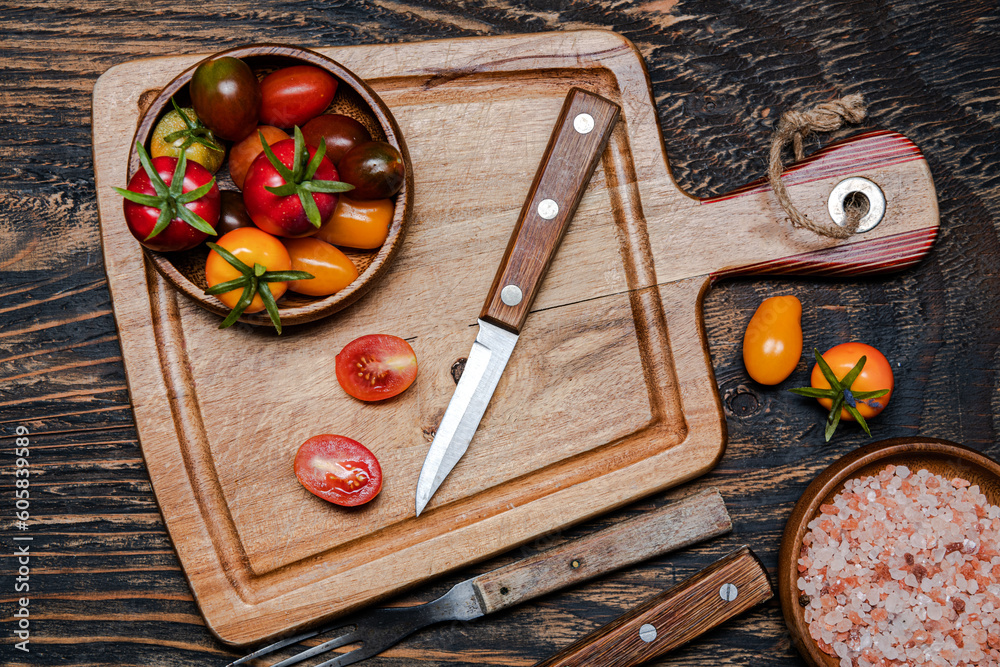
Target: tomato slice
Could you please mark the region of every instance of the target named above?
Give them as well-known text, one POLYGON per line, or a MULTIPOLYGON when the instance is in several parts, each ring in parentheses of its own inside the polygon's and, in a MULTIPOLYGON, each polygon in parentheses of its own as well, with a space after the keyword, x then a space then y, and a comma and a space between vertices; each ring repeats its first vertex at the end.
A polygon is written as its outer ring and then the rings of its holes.
POLYGON ((302 485, 313 494, 332 503, 343 506, 356 506, 368 502, 380 492, 382 484, 382 472, 378 461, 371 451, 355 440, 339 435, 324 434, 311 437, 299 448, 294 461, 295 474, 302 485))
POLYGON ((417 374, 417 358, 412 348, 404 339, 391 335, 375 334, 363 336, 348 343, 336 357, 336 372, 339 383, 348 394, 362 401, 378 401, 398 395, 412 384, 417 374))

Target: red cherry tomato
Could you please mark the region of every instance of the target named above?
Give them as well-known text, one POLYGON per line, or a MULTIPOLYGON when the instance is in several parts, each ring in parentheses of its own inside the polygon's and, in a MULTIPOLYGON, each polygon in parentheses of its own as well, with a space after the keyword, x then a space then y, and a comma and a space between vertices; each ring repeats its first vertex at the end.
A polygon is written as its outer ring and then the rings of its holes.
POLYGON ((417 358, 412 348, 404 339, 391 335, 375 334, 363 336, 347 344, 337 356, 335 365, 337 378, 343 389, 352 396, 362 401, 374 401, 386 399, 400 394, 412 384, 417 374, 417 358))
MULTIPOLYGON (((161 212, 160 208, 137 203, 125 199, 123 203, 124 214, 129 230, 141 244, 153 250, 165 252, 190 249, 202 243, 209 235, 200 231, 179 217, 172 219, 167 226, 155 236, 147 239, 154 228, 161 212)), ((220 195, 217 185, 213 184, 209 191, 201 197, 184 205, 191 211, 200 217, 213 229, 218 223, 220 211, 220 195)), ((209 171, 193 160, 188 160, 185 166, 182 193, 188 193, 212 181, 213 177, 209 171)), ((156 157, 151 162, 154 170, 168 187, 171 183, 179 160, 171 157, 156 157)), ((128 183, 127 190, 144 195, 157 195, 146 169, 139 169, 128 183)))
POLYGON ((338 85, 337 79, 318 67, 306 65, 298 65, 277 70, 264 78, 260 84, 262 96, 260 119, 263 124, 284 127, 300 126, 321 113, 329 106, 336 92, 338 85))
POLYGON ((371 135, 365 126, 355 119, 341 114, 323 114, 312 119, 301 128, 306 141, 310 145, 319 147, 319 142, 324 141, 327 147, 326 155, 335 166, 345 154, 359 144, 371 141, 371 135))
POLYGON ((332 503, 343 506, 356 506, 368 502, 378 494, 382 485, 382 471, 378 461, 371 451, 356 441, 343 436, 326 434, 310 437, 299 449, 294 460, 294 470, 299 481, 309 492, 332 503))
MULTIPOLYGON (((851 342, 837 345, 821 355, 838 380, 842 380, 858 362, 863 355, 867 359, 862 370, 850 388, 852 392, 868 392, 888 389, 889 393, 881 397, 856 401, 856 408, 865 420, 875 416, 882 412, 888 404, 894 387, 894 377, 890 364, 882 353, 874 347, 861 343, 851 342)), ((826 379, 818 365, 815 365, 811 375, 811 387, 819 389, 829 389, 831 385, 826 379)), ((818 398, 819 403, 828 410, 832 408, 833 400, 826 398, 818 398)), ((844 408, 841 412, 841 420, 855 421, 853 416, 844 408)))
POLYGON ((189 85, 192 104, 201 121, 219 137, 227 140, 240 141, 256 128, 258 114, 261 104, 261 90, 255 75, 247 64, 241 60, 230 57, 220 57, 203 63, 195 70, 189 85))
MULTIPOLYGON (((278 236, 296 238, 312 235, 319 229, 309 221, 298 194, 277 195, 267 190, 267 186, 278 187, 285 185, 285 181, 263 151, 252 163, 243 184, 243 193, 247 211, 256 225, 266 232, 278 236)), ((321 222, 326 220, 332 215, 338 200, 338 194, 314 192, 311 195, 319 212, 321 222)), ((295 139, 280 141, 270 147, 276 158, 291 170, 295 162, 295 139)), ((324 156, 311 180, 338 181, 338 171, 324 156)), ((313 146, 306 146, 310 161, 316 150, 313 146)))

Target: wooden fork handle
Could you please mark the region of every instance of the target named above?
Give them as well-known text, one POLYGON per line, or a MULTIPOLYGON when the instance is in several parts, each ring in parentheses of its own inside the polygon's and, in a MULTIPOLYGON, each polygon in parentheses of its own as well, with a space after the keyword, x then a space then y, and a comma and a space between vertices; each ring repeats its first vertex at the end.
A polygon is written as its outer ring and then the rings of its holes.
POLYGON ((744 546, 675 587, 652 598, 636 608, 571 645, 554 656, 539 663, 534 667, 631 667, 661 655, 679 646, 773 596, 773 591, 764 567, 748 547, 744 546))

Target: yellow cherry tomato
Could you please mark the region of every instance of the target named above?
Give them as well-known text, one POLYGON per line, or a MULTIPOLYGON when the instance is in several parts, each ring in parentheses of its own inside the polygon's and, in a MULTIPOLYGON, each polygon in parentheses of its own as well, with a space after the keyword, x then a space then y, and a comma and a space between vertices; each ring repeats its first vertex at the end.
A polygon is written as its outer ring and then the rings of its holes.
POLYGON ((196 140, 196 138, 218 146, 222 149, 222 144, 203 126, 193 108, 180 109, 187 118, 188 124, 177 110, 171 110, 158 122, 150 140, 150 153, 153 158, 164 156, 179 158, 182 152, 187 154, 187 159, 199 163, 212 173, 218 171, 225 157, 225 150, 215 150, 196 140), (172 142, 167 142, 165 138, 173 134, 178 135, 172 142), (189 123, 203 133, 192 132, 189 123))
POLYGON ((795 296, 780 296, 766 299, 758 308, 748 324, 743 341, 743 358, 747 371, 754 380, 764 385, 775 385, 786 379, 794 370, 802 354, 801 303, 795 296))
MULTIPOLYGON (((268 271, 287 271, 291 269, 292 263, 288 251, 277 238, 255 227, 244 227, 228 232, 215 242, 251 268, 256 264, 261 264, 268 271)), ((205 272, 209 287, 238 278, 243 274, 213 250, 208 255, 205 272)), ((230 308, 235 307, 242 293, 242 289, 235 289, 218 295, 219 299, 230 308)), ((273 282, 267 284, 276 300, 284 294, 288 286, 288 282, 273 282)), ((258 293, 244 312, 249 313, 259 312, 266 307, 258 293)))
POLYGON ((394 204, 391 199, 375 200, 353 200, 341 194, 332 217, 320 228, 315 237, 334 245, 362 249, 374 249, 380 247, 387 237, 394 210, 394 204))
POLYGON ((307 295, 322 296, 333 294, 343 289, 353 282, 359 275, 357 269, 351 260, 339 249, 315 237, 294 238, 282 239, 290 256, 292 270, 308 272, 316 277, 312 279, 292 281, 289 286, 292 291, 307 295))

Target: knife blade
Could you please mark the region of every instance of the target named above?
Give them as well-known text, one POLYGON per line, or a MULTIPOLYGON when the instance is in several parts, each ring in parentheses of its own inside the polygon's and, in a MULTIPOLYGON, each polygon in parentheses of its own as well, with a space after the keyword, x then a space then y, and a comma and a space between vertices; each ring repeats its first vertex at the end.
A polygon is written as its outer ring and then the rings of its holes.
POLYGON ((426 457, 418 480, 415 501, 416 516, 420 515, 442 483, 467 450, 503 373, 546 271, 603 152, 620 112, 618 105, 594 93, 575 87, 569 91, 478 320, 479 331, 454 394, 445 412, 426 457))

